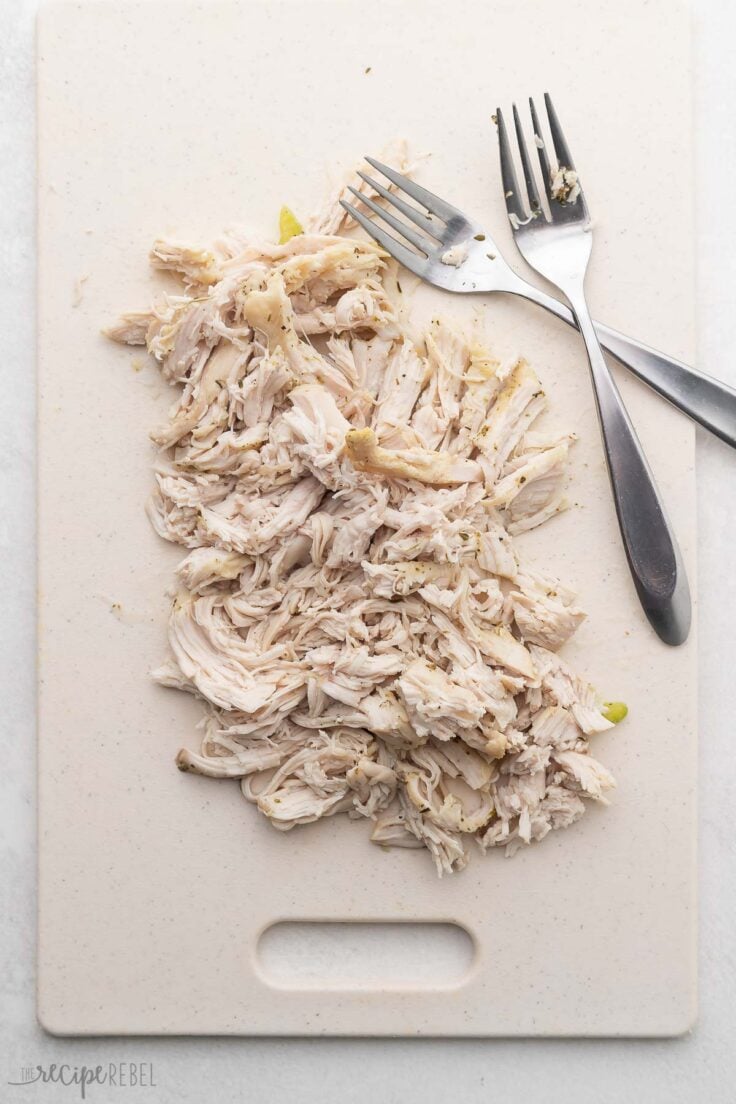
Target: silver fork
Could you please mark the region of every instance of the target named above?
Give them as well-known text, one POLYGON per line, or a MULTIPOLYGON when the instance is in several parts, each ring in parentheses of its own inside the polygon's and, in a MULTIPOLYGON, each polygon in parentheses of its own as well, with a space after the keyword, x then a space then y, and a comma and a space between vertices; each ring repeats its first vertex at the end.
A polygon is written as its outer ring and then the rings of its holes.
MULTIPOLYGON (((559 302, 520 279, 504 261, 484 229, 447 202, 382 163, 366 157, 370 165, 426 210, 421 210, 364 173, 359 175, 394 210, 389 210, 352 188, 354 195, 404 240, 397 239, 351 204, 343 200, 343 207, 394 257, 419 276, 449 291, 470 292, 502 291, 526 296, 575 326, 575 316, 559 302), (458 245, 467 256, 458 263, 449 263, 447 253, 458 245), (397 217, 393 212, 398 211, 409 223, 397 217)), ((624 483, 632 476, 646 488, 646 507, 641 495, 619 493, 607 445, 607 454, 618 515, 635 585, 649 620, 662 639, 671 644, 679 644, 687 637, 690 621, 690 600, 686 577, 677 545, 669 529, 664 511, 640 447, 599 350, 606 385, 606 409, 614 409, 632 448, 620 456, 621 449, 614 450, 616 469, 627 456, 631 462, 621 470, 624 483)), ((632 362, 639 355, 658 357, 662 376, 671 364, 666 357, 603 327, 606 346, 648 382, 642 363, 636 368, 632 362)), ((719 384, 675 362, 675 367, 719 388, 719 384)), ((518 188, 505 187, 505 191, 518 194, 518 188)), ((732 427, 728 441, 736 444, 732 427)), ((656 389, 666 394, 666 390, 654 383, 656 389)), ((682 402, 675 403, 690 414, 682 402)))
POLYGON ((664 641, 674 645, 685 641, 690 627, 691 607, 688 584, 676 539, 671 529, 652 474, 602 352, 585 298, 584 280, 593 244, 588 206, 574 167, 574 163, 549 95, 545 94, 547 116, 557 164, 550 163, 533 101, 530 108, 549 214, 544 213, 517 109, 513 108, 516 137, 524 178, 524 189, 519 186, 502 111, 496 112, 503 189, 516 243, 527 262, 562 292, 570 304, 586 346, 613 495, 623 542, 636 590, 649 621, 664 641), (555 173, 558 187, 551 185, 555 173))
MULTIPOLYGON (((394 193, 365 173, 358 173, 392 209, 384 208, 351 187, 357 198, 398 234, 399 239, 350 203, 342 200, 342 205, 386 251, 422 279, 449 292, 462 293, 502 292, 519 295, 537 304, 572 326, 577 326, 572 311, 556 299, 518 276, 504 259, 491 237, 482 225, 430 191, 386 165, 367 156, 366 161, 396 187, 394 193), (467 259, 457 267, 442 262, 441 258, 456 245, 468 245, 467 259), (422 205, 424 211, 405 201, 403 194, 422 205), (404 215, 409 222, 396 218, 394 212, 404 215)), ((677 408, 732 447, 736 447, 736 389, 611 328, 596 322, 595 327, 601 345, 640 379, 677 408)))

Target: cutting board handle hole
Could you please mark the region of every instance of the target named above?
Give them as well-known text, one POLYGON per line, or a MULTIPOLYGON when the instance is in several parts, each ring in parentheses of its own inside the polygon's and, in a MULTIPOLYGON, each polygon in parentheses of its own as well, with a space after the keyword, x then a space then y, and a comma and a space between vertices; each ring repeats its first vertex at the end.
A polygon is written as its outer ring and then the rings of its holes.
POLYGON ((474 941, 466 929, 457 923, 417 922, 380 922, 290 921, 273 924, 262 933, 257 946, 258 967, 265 981, 277 989, 424 989, 455 988, 465 981, 474 963, 476 952, 474 941))

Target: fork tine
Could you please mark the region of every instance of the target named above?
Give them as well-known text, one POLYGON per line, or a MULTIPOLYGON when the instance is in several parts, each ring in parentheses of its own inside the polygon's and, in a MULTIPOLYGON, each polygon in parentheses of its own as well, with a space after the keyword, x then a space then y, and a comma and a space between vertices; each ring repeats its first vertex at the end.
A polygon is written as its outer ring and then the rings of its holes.
POLYGON ((551 134, 559 166, 574 170, 574 165, 570 151, 549 94, 545 92, 544 97, 551 134))
POLYGON ((548 200, 551 200, 551 190, 550 186, 551 176, 551 167, 543 137, 539 120, 533 98, 529 97, 529 105, 533 128, 535 144, 537 148, 545 191, 548 200))
POLYGON ((412 180, 386 165, 366 155, 365 159, 369 164, 412 198, 424 206, 432 214, 437 216, 446 222, 457 219, 468 222, 462 212, 412 180))
POLYGON ((497 108, 496 114, 502 182, 508 214, 525 221, 527 216, 519 186, 504 119, 501 109, 497 108))
POLYGON ((516 105, 514 103, 512 108, 517 141, 531 212, 535 214, 541 211, 541 204, 528 152, 527 145, 516 105))
POLYGON ((391 212, 381 206, 356 188, 349 186, 350 192, 363 204, 398 233, 418 249, 428 256, 436 248, 435 243, 428 240, 427 236, 419 233, 406 223, 399 219, 391 212))
POLYGON ((420 277, 424 275, 426 264, 425 258, 414 253, 351 204, 344 200, 340 200, 340 204, 347 213, 380 245, 392 256, 408 269, 420 277))
POLYGON ((424 229, 439 241, 441 241, 443 231, 439 228, 432 215, 426 213, 407 203, 399 196, 383 186, 377 181, 362 171, 358 170, 357 175, 387 202, 393 206, 420 228, 424 229))

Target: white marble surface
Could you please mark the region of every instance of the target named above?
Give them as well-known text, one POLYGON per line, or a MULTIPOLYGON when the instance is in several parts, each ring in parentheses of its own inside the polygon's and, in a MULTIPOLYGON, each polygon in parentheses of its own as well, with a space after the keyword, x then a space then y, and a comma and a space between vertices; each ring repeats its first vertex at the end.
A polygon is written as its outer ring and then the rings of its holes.
MULTIPOLYGON (((0 576, 0 665, 3 675, 2 869, 7 905, 3 912, 0 1023, 0 1100, 62 1100, 75 1098, 78 1090, 44 1085, 8 1087, 25 1064, 153 1062, 156 1088, 88 1090, 89 1100, 115 1101, 130 1092, 157 1102, 298 1099, 305 1104, 347 1096, 355 1100, 435 1101, 448 1094, 469 1104, 494 1099, 573 1104, 591 1099, 604 1104, 630 1099, 647 1104, 700 1101, 718 1104, 735 1099, 736 1055, 733 1046, 735 862, 730 799, 736 772, 731 725, 731 667, 736 634, 730 620, 735 603, 736 455, 718 442, 698 434, 701 686, 700 835, 701 884, 700 1021, 690 1037, 669 1041, 518 1041, 111 1039, 63 1040, 47 1037, 35 1022, 33 989, 35 908, 34 737, 34 495, 33 29, 37 0, 0 0, 0 29, 3 45, 0 218, 5 286, 1 309, 5 342, 1 412, 5 458, 0 525, 3 570, 0 576)), ((736 22, 731 0, 693 0, 697 47, 697 89, 700 365, 736 384, 731 335, 736 274, 732 242, 736 225, 730 182, 736 177, 735 76, 731 54, 736 22)))

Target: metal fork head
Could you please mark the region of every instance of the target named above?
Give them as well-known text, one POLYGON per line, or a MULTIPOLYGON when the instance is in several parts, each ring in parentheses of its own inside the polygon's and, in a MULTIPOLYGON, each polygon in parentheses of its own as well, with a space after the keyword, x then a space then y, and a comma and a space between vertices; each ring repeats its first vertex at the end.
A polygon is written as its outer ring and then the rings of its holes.
POLYGON ((544 276, 564 290, 569 280, 582 281, 592 246, 590 215, 569 148, 550 97, 545 93, 545 105, 554 154, 550 157, 533 100, 529 100, 534 145, 538 156, 546 204, 542 203, 532 165, 533 161, 517 108, 513 105, 514 133, 523 175, 523 185, 518 181, 509 134, 503 112, 498 108, 496 116, 502 181, 507 211, 517 246, 529 264, 544 276))
POLYGON ((370 217, 354 204, 342 199, 340 204, 370 236, 401 264, 426 281, 447 290, 460 291, 504 290, 518 279, 501 257, 496 246, 480 225, 444 200, 394 169, 370 157, 365 157, 368 164, 388 181, 392 188, 362 171, 357 174, 382 201, 383 205, 354 187, 349 189, 359 203, 370 211, 374 217, 370 217))

